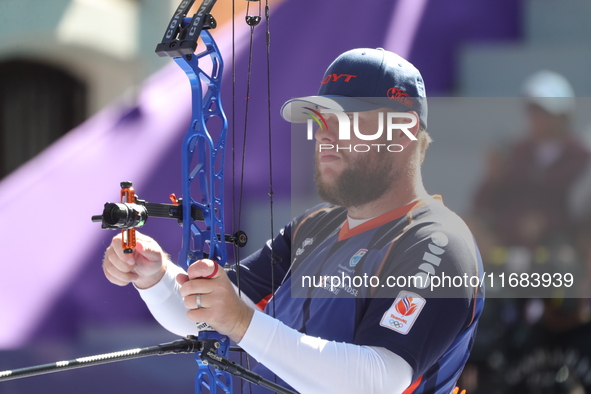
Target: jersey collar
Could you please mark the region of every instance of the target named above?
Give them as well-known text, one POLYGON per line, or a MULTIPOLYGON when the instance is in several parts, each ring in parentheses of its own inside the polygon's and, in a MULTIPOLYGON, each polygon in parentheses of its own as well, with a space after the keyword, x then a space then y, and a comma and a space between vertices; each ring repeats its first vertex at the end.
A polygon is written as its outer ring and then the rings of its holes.
POLYGON ((364 232, 378 227, 407 215, 412 211, 435 201, 442 203, 442 197, 439 195, 434 195, 429 198, 417 199, 407 204, 369 220, 351 229, 349 227, 348 220, 345 221, 339 233, 338 242, 364 232))

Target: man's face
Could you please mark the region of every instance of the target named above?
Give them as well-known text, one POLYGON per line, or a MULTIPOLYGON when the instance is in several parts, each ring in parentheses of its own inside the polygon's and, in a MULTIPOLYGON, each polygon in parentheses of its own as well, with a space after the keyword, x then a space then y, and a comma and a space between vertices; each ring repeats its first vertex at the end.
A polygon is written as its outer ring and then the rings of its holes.
MULTIPOLYGON (((373 201, 382 196, 395 182, 398 177, 397 167, 394 158, 396 154, 383 149, 364 152, 349 151, 348 147, 358 144, 367 144, 368 141, 358 140, 352 132, 351 140, 343 141, 338 141, 338 122, 335 115, 327 114, 325 118, 328 126, 326 130, 317 130, 315 135, 316 141, 316 157, 315 179, 320 197, 329 203, 346 207, 357 207, 373 201), (340 149, 323 149, 319 151, 320 144, 331 144, 340 149)), ((358 118, 359 131, 364 134, 374 134, 378 129, 379 117, 385 110, 374 110, 359 113, 358 118)), ((370 142, 376 144, 388 142, 384 133, 381 139, 370 142)), ((351 118, 351 127, 353 127, 353 115, 351 118)))

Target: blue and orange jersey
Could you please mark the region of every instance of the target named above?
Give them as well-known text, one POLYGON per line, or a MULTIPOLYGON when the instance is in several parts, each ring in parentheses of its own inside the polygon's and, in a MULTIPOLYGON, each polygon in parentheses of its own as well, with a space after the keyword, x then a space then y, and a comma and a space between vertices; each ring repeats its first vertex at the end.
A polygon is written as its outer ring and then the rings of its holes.
MULTIPOLYGON (((349 229, 345 208, 322 204, 291 221, 273 241, 241 263, 240 288, 255 303, 266 304, 265 312, 303 333, 328 340, 386 348, 403 358, 413 369, 413 383, 404 394, 451 393, 469 355, 484 302, 484 288, 475 282, 483 276, 482 262, 472 234, 462 219, 446 207, 438 196, 424 200, 418 200, 349 229), (436 276, 441 287, 434 289, 431 285, 436 276), (467 278, 475 278, 471 285, 465 286, 467 278), (457 278, 464 278, 463 286, 458 286, 457 278), (451 278, 441 286, 441 277, 451 278), (274 260, 274 269, 270 268, 271 255, 274 260), (271 288, 275 293, 269 298, 271 288)), ((258 365, 254 371, 268 378, 276 378, 264 366, 258 365)), ((229 277, 236 282, 236 273, 231 271, 229 277)), ((261 389, 264 394, 271 391, 261 389)))

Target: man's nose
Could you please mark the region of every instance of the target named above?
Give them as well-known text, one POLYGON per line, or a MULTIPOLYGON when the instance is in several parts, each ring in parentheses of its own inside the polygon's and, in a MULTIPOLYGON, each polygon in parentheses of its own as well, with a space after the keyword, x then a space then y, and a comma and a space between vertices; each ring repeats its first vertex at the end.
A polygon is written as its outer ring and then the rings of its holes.
POLYGON ((315 138, 318 142, 327 143, 332 143, 336 142, 338 138, 339 126, 338 120, 335 115, 330 114, 324 115, 324 122, 321 122, 321 126, 317 128, 315 134, 315 138))

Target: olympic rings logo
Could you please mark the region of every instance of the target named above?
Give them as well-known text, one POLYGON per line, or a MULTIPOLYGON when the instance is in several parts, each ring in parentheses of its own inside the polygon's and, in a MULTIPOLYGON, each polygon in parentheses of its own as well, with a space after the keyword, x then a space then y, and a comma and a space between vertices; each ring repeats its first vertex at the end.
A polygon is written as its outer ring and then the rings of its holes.
POLYGON ((396 328, 402 328, 403 326, 403 324, 393 319, 392 319, 389 321, 390 325, 394 326, 396 328))

